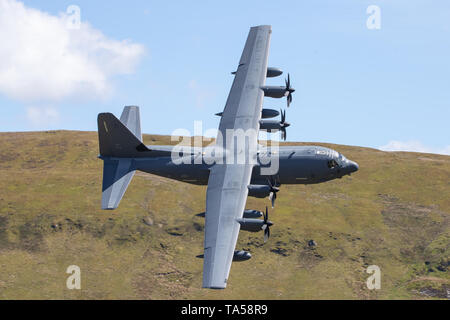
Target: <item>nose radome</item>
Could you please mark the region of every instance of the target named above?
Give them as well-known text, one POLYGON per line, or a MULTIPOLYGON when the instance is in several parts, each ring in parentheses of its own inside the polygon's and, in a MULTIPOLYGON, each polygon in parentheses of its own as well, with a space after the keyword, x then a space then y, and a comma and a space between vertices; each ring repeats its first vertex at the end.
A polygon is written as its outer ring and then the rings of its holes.
POLYGON ((353 172, 355 172, 359 170, 359 166, 356 162, 352 161, 350 161, 349 168, 350 166, 350 171, 353 172))

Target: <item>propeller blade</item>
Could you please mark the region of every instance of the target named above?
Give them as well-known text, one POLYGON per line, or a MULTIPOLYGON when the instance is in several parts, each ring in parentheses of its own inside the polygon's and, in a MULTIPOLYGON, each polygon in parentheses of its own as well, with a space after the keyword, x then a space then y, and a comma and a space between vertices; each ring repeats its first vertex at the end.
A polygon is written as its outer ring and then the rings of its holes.
POLYGON ((264 243, 267 242, 270 236, 270 229, 268 226, 264 231, 264 243))
POLYGON ((267 178, 267 180, 268 184, 271 189, 273 188, 273 185, 271 179, 267 178))
POLYGON ((284 127, 281 129, 282 133, 282 138, 285 142, 286 141, 287 133, 286 132, 286 128, 284 127))
POLYGON ((275 185, 276 183, 276 181, 275 181, 273 176, 270 176, 270 180, 268 177, 267 179, 268 185, 270 188, 269 200, 272 202, 272 208, 274 208, 274 204, 277 196, 276 194, 281 190, 275 185))
MULTIPOLYGON (((264 244, 269 239, 270 235, 270 225, 272 225, 272 223, 269 224, 269 219, 268 215, 269 215, 268 211, 268 207, 266 205, 266 210, 264 216, 264 223, 262 227, 262 230, 264 230, 264 244)), ((276 196, 276 193, 274 193, 274 196, 276 196)))
POLYGON ((276 195, 276 191, 275 193, 274 191, 273 196, 271 199, 272 208, 274 208, 275 202, 277 196, 276 195))
POLYGON ((295 90, 292 88, 291 87, 290 74, 288 74, 288 77, 286 81, 285 79, 286 85, 286 90, 288 94, 287 97, 287 107, 289 107, 292 102, 292 94, 295 90))
POLYGON ((287 97, 287 106, 289 107, 293 100, 292 98, 292 94, 290 92, 287 97))

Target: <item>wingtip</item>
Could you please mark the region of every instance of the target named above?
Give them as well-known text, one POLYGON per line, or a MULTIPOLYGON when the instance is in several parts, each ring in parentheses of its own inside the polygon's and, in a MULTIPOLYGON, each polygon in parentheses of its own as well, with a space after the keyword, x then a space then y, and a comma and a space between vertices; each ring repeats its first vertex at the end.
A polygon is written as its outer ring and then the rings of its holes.
POLYGON ((117 207, 102 207, 102 210, 108 211, 112 211, 117 209, 117 207))
POLYGON ((203 289, 219 290, 223 290, 227 287, 225 286, 203 286, 203 289))
POLYGON ((267 28, 271 31, 272 30, 272 26, 270 25, 256 25, 258 26, 254 26, 250 29, 260 29, 267 28))

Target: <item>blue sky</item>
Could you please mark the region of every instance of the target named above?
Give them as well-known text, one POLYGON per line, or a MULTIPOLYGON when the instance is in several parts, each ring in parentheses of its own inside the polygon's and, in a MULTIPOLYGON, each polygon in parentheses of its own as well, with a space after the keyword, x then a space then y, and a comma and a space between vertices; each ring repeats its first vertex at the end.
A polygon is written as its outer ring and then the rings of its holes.
MULTIPOLYGON (((217 128, 219 120, 214 114, 223 110, 233 78, 230 74, 237 66, 250 26, 270 23, 273 29, 269 64, 289 72, 296 91, 293 104, 286 112, 291 125, 288 135, 290 141, 326 142, 398 150, 415 150, 450 154, 449 128, 450 106, 450 1, 392 1, 331 0, 299 1, 133 1, 24 1, 26 7, 49 13, 35 20, 41 23, 52 16, 61 17, 69 5, 77 5, 81 10, 81 22, 90 26, 83 36, 69 36, 80 40, 75 50, 94 66, 99 65, 99 72, 89 76, 89 84, 99 85, 97 89, 77 87, 66 95, 55 97, 51 94, 52 88, 59 90, 58 83, 46 81, 64 78, 66 64, 52 66, 53 54, 34 70, 37 83, 26 86, 2 79, 2 68, 0 64, 0 131, 20 131, 58 129, 81 130, 96 130, 96 117, 99 112, 110 111, 119 116, 124 105, 141 105, 142 128, 145 133, 169 134, 179 127, 193 131, 194 120, 202 120, 204 129, 217 128), (381 9, 381 29, 369 30, 365 24, 369 16, 366 11, 371 4, 381 9), (110 52, 99 58, 92 29, 100 33, 110 52)), ((31 56, 39 56, 39 50, 47 46, 44 38, 39 31, 32 36, 39 41, 31 56)), ((285 107, 286 101, 266 98, 264 106, 277 109, 285 107)), ((29 30, 41 30, 35 27, 29 29, 21 29, 27 46, 29 30)), ((268 84, 283 84, 284 78, 268 79, 268 84)), ((0 32, 2 43, 9 40, 10 34, 0 32)), ((16 0, 0 0, 4 6, 16 0)), ((86 76, 78 68, 69 71, 86 76)), ((17 18, 7 27, 15 28, 17 18)), ((44 32, 53 33, 52 28, 43 28, 44 32)), ((3 55, 14 54, 14 51, 4 51, 3 55)), ((21 49, 18 44, 13 50, 21 49)))

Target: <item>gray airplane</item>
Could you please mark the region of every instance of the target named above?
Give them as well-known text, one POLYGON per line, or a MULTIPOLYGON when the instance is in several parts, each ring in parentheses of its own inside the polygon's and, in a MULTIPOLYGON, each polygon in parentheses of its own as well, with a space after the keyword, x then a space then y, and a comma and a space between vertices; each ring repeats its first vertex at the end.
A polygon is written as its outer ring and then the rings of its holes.
POLYGON ((138 107, 125 107, 120 120, 110 113, 103 113, 98 115, 98 129, 100 149, 100 158, 104 161, 103 180, 102 209, 112 210, 117 208, 136 170, 197 185, 207 185, 205 221, 203 283, 203 288, 222 289, 226 287, 232 262, 251 259, 249 252, 235 250, 239 230, 254 232, 263 231, 265 242, 269 237, 272 223, 268 218, 268 211, 245 210, 247 196, 270 199, 273 208, 281 184, 316 184, 349 175, 359 169, 356 163, 345 158, 342 154, 327 148, 315 146, 281 146, 275 149, 258 144, 258 130, 280 131, 285 140, 287 124, 285 112, 281 112, 281 120, 265 120, 279 116, 279 111, 263 108, 263 97, 281 98, 286 96, 289 107, 294 90, 291 86, 289 75, 285 86, 265 86, 266 78, 279 76, 283 72, 276 68, 268 68, 269 43, 272 31, 270 26, 259 26, 251 28, 237 71, 233 73, 235 77, 224 111, 218 114, 221 118, 217 138, 212 146, 184 148, 182 152, 174 146, 147 146, 143 144, 138 107), (276 173, 267 174, 275 162, 276 173), (240 140, 238 132, 244 132, 244 138, 240 140))

